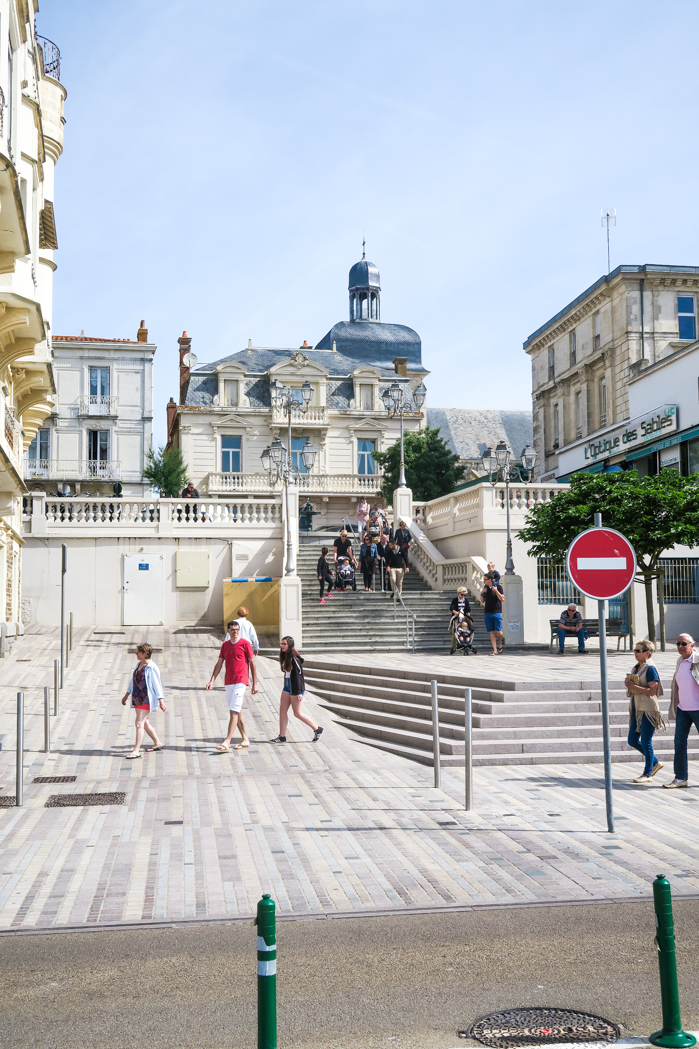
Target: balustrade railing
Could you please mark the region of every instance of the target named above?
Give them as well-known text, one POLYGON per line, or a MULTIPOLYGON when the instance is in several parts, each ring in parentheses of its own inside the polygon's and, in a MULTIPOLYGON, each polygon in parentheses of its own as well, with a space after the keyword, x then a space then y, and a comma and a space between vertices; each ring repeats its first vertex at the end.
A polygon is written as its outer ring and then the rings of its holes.
MULTIPOLYGON (((328 425, 328 406, 309 405, 305 412, 298 409, 292 409, 291 421, 293 426, 299 426, 328 425)), ((287 413, 273 405, 272 410, 272 422, 286 425, 288 422, 287 413)))
MULTIPOLYGON (((368 475, 329 475, 312 473, 298 475, 294 482, 301 492, 320 494, 329 493, 374 495, 380 491, 382 480, 380 474, 368 475)), ((262 492, 280 492, 282 487, 280 482, 273 486, 270 482, 268 474, 264 473, 255 474, 233 473, 209 473, 206 482, 207 494, 211 495, 235 492, 247 493, 262 492)))
POLYGON ((115 416, 118 414, 118 399, 116 395, 81 395, 78 399, 78 412, 79 416, 104 416, 102 417, 115 416))
MULTIPOLYGON (((54 498, 48 497, 45 502, 46 519, 49 526, 105 525, 120 528, 151 526, 154 532, 168 521, 174 528, 199 529, 208 531, 239 525, 266 527, 282 525, 281 501, 264 501, 208 502, 204 500, 140 500, 100 499, 77 497, 54 498)), ((31 497, 26 497, 24 515, 27 520, 32 516, 31 497)))

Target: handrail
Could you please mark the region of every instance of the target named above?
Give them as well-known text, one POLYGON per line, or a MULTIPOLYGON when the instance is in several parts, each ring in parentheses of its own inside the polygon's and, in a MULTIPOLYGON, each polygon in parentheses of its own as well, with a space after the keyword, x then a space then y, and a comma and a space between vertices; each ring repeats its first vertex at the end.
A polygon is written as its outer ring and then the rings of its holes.
POLYGON ((410 626, 412 625, 412 654, 415 654, 415 628, 417 620, 416 614, 405 605, 401 593, 393 585, 394 611, 394 620, 398 619, 397 618, 396 595, 400 601, 402 607, 406 614, 406 648, 411 648, 411 635, 410 626), (412 624, 410 620, 407 616, 412 616, 412 624))

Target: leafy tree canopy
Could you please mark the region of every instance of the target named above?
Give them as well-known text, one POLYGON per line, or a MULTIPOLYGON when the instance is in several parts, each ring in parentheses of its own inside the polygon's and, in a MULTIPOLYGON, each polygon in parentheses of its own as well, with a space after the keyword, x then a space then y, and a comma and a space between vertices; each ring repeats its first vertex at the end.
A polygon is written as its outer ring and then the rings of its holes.
MULTIPOLYGON (((404 453, 406 482, 416 500, 427 501, 450 493, 464 479, 465 467, 459 463, 459 457, 452 453, 440 435, 439 429, 427 427, 421 431, 406 433, 404 437, 404 453)), ((374 452, 374 458, 384 471, 381 493, 386 502, 391 504, 394 490, 398 487, 400 460, 400 440, 383 452, 374 452)))
POLYGON ((152 448, 147 451, 147 461, 144 471, 144 476, 151 484, 152 488, 158 492, 162 497, 173 498, 180 496, 182 490, 188 482, 188 470, 183 460, 181 450, 175 447, 165 449, 161 447, 155 453, 152 448))
POLYGON ((624 534, 635 550, 639 569, 645 580, 649 636, 654 641, 654 611, 652 597, 652 580, 663 552, 677 545, 692 547, 699 545, 699 475, 681 476, 677 471, 666 469, 654 476, 640 477, 635 470, 606 474, 576 474, 571 478, 570 489, 560 493, 550 502, 540 504, 531 510, 518 534, 519 538, 530 544, 530 555, 562 559, 575 536, 586 529, 594 526, 594 513, 601 513, 603 524, 624 534))

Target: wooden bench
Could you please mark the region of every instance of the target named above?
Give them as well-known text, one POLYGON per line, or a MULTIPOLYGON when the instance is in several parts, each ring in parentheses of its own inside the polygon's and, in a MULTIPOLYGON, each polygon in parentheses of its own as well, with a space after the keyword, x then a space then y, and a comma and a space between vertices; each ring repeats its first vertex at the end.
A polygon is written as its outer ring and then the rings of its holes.
MULTIPOLYGON (((621 638, 624 638, 625 650, 627 647, 628 631, 622 631, 622 622, 620 618, 609 618, 605 621, 606 625, 606 637, 617 637, 617 650, 619 650, 621 638)), ((583 619, 583 627, 586 637, 599 637, 599 625, 597 619, 583 619)), ((553 650, 554 644, 558 642, 558 627, 560 620, 560 619, 550 620, 551 637, 550 642, 550 650, 553 650)), ((571 632, 568 636, 577 640, 576 636, 571 632)))

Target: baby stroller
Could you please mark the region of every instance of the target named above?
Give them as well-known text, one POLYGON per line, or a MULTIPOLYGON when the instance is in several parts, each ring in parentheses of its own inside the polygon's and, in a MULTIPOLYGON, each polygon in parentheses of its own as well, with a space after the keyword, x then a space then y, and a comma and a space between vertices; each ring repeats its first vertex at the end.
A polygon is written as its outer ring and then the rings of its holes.
POLYGON ((356 585, 355 570, 348 557, 345 556, 338 558, 338 567, 336 575, 336 580, 335 589, 344 592, 349 584, 354 592, 356 590, 356 585))
POLYGON ((473 646, 474 628, 473 620, 470 616, 463 613, 453 614, 450 624, 450 631, 452 639, 451 654, 461 651, 464 656, 471 654, 476 655, 478 650, 473 646))

